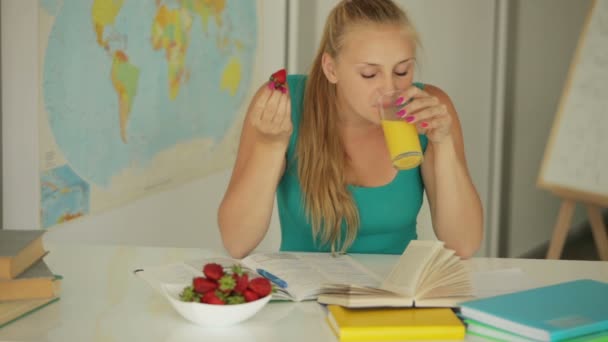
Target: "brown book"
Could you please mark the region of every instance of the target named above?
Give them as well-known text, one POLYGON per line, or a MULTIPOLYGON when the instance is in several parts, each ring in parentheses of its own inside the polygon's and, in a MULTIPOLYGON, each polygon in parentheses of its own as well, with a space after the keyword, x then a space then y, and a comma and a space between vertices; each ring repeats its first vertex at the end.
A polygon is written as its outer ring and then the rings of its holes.
POLYGON ((7 279, 14 279, 46 254, 43 244, 42 237, 44 230, 12 230, 0 229, 0 280, 7 279))
POLYGON ((0 329, 9 324, 17 320, 25 317, 59 300, 59 297, 51 297, 53 298, 24 300, 14 301, 0 302, 0 329))
POLYGON ((53 274, 43 260, 39 260, 18 277, 11 280, 0 280, 0 301, 51 298, 59 295, 60 289, 61 277, 53 274))

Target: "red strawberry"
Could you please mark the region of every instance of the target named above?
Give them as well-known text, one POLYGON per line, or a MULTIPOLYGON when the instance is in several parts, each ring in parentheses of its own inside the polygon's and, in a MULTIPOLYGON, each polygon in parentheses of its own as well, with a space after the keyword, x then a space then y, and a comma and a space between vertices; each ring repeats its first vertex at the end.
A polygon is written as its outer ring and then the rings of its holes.
POLYGON ((204 294, 210 291, 215 290, 218 286, 218 284, 214 281, 207 279, 203 277, 196 277, 194 278, 193 279, 193 286, 195 291, 200 294, 204 294))
POLYGON ((216 263, 209 263, 204 266, 203 271, 203 272, 208 279, 216 280, 216 281, 220 279, 224 274, 224 271, 222 266, 216 263))
POLYGON ((248 287, 250 289, 260 296, 260 297, 264 297, 271 293, 272 289, 272 286, 269 280, 265 278, 255 278, 250 281, 248 287))
POLYGON ((239 294, 243 293, 247 288, 249 283, 248 274, 244 273, 244 274, 240 276, 235 273, 233 276, 234 280, 235 278, 236 284, 233 290, 233 291, 239 294))
POLYGON ((282 69, 274 73, 270 76, 270 81, 274 82, 276 86, 277 85, 284 85, 286 82, 287 73, 285 69, 282 69))
POLYGON ((206 293, 205 294, 201 299, 200 302, 202 303, 219 305, 223 305, 226 303, 216 295, 215 291, 211 291, 206 293))
POLYGON ((253 291, 249 289, 247 289, 243 292, 243 296, 246 302, 251 302, 256 300, 260 298, 259 297, 258 294, 253 291))

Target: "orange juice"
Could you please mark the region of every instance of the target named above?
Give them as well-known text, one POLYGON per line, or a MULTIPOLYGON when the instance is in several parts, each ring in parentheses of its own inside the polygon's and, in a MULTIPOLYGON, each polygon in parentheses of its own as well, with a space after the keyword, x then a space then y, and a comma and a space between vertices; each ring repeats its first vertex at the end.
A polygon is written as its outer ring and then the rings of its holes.
POLYGON ((383 120, 381 121, 386 141, 393 164, 397 169, 404 170, 413 168, 421 164, 423 159, 423 154, 416 126, 401 120, 383 120))

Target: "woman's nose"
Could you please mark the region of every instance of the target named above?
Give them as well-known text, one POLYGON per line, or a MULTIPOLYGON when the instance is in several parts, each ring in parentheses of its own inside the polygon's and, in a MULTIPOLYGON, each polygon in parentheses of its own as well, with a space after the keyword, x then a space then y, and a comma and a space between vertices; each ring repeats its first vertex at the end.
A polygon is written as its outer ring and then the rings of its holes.
POLYGON ((395 80, 391 77, 387 76, 383 76, 381 82, 379 91, 384 94, 385 93, 396 91, 398 89, 395 80))

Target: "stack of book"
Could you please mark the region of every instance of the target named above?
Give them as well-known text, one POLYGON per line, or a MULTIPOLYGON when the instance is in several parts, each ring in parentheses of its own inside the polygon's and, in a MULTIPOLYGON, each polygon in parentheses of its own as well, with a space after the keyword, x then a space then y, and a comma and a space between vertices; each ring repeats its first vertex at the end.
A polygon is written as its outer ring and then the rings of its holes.
POLYGON ((585 279, 581 279, 523 291, 461 303, 461 315, 467 326, 467 334, 480 336, 491 340, 508 341, 608 341, 608 283, 585 279))
POLYGON ((10 230, 0 229, 0 328, 59 299, 61 278, 52 272, 44 261, 44 257, 47 253, 44 248, 42 237, 44 230, 10 230))

